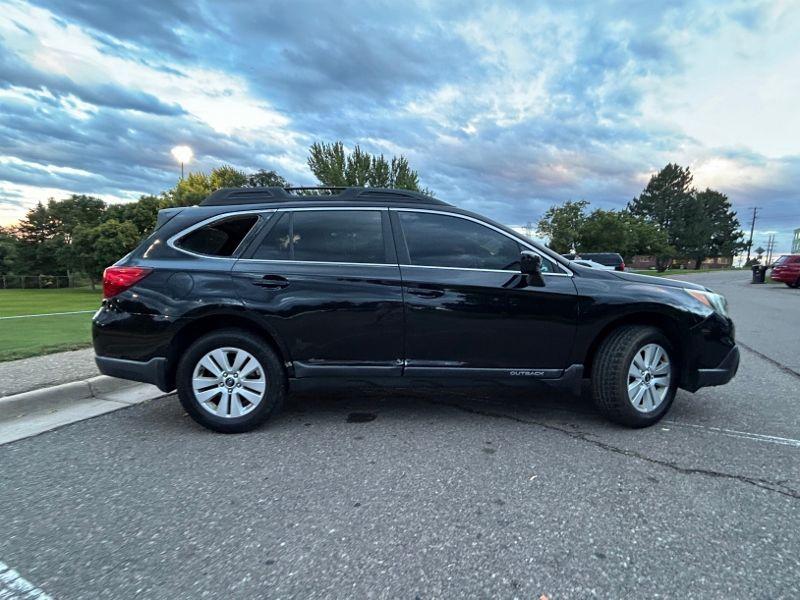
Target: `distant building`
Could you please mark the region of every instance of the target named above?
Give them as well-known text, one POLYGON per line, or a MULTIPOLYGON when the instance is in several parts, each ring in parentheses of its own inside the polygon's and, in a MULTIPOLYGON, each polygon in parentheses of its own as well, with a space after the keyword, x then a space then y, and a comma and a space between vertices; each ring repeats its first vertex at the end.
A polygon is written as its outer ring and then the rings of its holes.
MULTIPOLYGON (((727 269, 733 267, 733 256, 729 257, 711 257, 702 261, 700 269, 727 269)), ((656 256, 636 255, 628 266, 637 270, 656 269, 656 256)), ((689 270, 694 269, 695 261, 691 259, 678 257, 673 259, 670 268, 675 269, 685 269, 689 270)))
POLYGON ((800 254, 800 228, 794 230, 793 240, 792 245, 792 254, 800 254))

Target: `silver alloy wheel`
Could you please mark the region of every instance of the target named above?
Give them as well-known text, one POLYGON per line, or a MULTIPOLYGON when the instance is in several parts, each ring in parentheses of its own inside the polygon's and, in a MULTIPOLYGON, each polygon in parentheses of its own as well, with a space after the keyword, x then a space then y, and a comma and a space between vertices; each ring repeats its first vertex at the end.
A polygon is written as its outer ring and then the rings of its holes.
POLYGON ((668 395, 671 377, 671 365, 666 350, 658 344, 652 343, 645 345, 638 350, 634 356, 629 367, 628 376, 628 395, 631 403, 636 410, 645 413, 652 412, 662 404, 668 395))
POLYGON ((254 410, 263 399, 266 388, 266 372, 258 360, 251 354, 241 349, 232 347, 223 347, 211 351, 199 360, 193 372, 192 385, 194 396, 203 409, 216 416, 226 418, 234 418, 243 416, 254 410))

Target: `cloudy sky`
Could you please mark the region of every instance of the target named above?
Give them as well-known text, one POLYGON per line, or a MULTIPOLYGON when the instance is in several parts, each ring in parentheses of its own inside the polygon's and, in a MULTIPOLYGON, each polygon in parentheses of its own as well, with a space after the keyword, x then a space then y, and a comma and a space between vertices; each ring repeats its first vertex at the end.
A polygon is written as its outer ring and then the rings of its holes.
POLYGON ((670 161, 691 166, 697 187, 713 186, 730 196, 745 222, 753 205, 763 209, 754 242, 763 243, 769 231, 779 232, 779 250, 788 250, 790 231, 800 223, 800 2, 593 2, 445 2, 246 2, 74 0, 0 1, 0 224, 15 221, 37 200, 77 193, 94 194, 114 202, 164 190, 174 184, 179 171, 168 151, 176 144, 188 144, 197 156, 193 170, 228 164, 244 169, 275 169, 297 185, 315 183, 306 166, 307 147, 315 141, 341 140, 377 153, 404 153, 439 197, 515 226, 534 221, 553 203, 582 198, 599 207, 621 207, 642 189, 651 174, 670 161))

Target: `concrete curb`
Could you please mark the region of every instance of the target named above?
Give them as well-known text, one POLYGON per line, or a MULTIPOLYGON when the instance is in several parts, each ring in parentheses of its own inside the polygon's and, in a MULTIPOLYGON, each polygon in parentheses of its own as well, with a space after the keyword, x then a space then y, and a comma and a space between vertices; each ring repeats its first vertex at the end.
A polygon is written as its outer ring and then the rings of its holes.
POLYGON ((87 379, 58 385, 0 398, 0 445, 44 432, 66 424, 71 423, 167 395, 155 386, 104 376, 97 376, 87 379))

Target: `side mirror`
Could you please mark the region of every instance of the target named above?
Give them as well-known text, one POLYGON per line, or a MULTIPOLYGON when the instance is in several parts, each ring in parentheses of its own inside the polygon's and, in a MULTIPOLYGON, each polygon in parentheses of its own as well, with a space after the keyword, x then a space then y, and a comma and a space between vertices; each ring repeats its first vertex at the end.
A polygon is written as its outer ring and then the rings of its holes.
POLYGON ((543 287, 545 284, 541 272, 541 258, 538 254, 526 250, 521 252, 520 257, 520 270, 522 274, 526 276, 528 285, 536 287, 543 287))

